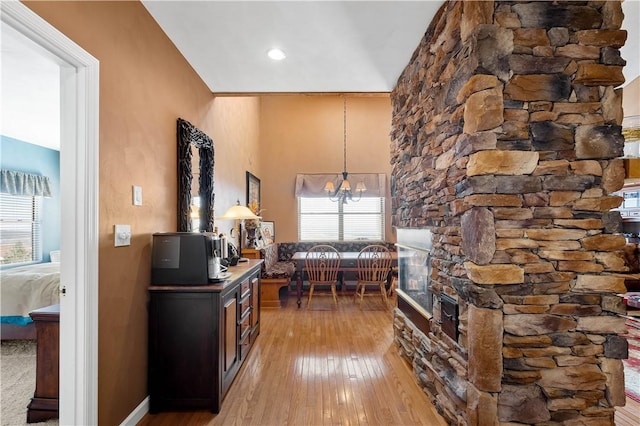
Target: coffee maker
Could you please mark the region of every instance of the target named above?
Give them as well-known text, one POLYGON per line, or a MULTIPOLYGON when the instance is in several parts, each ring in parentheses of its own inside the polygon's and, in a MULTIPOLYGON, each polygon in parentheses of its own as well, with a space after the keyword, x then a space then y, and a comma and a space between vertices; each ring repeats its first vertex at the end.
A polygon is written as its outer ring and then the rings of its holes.
POLYGON ((152 260, 151 283, 155 285, 207 285, 210 281, 219 279, 228 264, 224 262, 224 247, 220 237, 210 233, 198 233, 178 232, 176 233, 159 233, 153 234, 152 260))
POLYGON ((227 257, 226 253, 228 249, 226 245, 226 238, 222 238, 215 234, 206 236, 211 249, 211 253, 208 257, 208 280, 216 279, 220 278, 221 273, 225 272, 228 265, 223 264, 223 260, 227 257))

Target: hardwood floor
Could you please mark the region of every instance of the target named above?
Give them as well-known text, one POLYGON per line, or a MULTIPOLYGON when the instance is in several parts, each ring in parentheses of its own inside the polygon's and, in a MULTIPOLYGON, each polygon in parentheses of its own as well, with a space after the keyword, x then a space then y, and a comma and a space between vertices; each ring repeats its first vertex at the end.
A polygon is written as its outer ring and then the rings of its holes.
POLYGON ((627 401, 625 407, 616 407, 615 424, 617 426, 638 426, 640 423, 640 402, 635 401, 632 399, 627 397, 627 401))
MULTIPOLYGON (((262 311, 261 333, 246 362, 224 400, 219 415, 206 410, 187 412, 170 412, 145 415, 138 426, 209 425, 318 425, 322 424, 361 425, 447 425, 418 386, 409 368, 399 356, 393 344, 392 310, 382 311, 379 297, 366 297, 363 309, 352 303, 352 297, 342 295, 339 299, 339 309, 333 310, 331 297, 317 295, 312 310, 297 309, 294 297, 289 298, 281 310, 267 309, 262 311)), ((626 406, 616 409, 615 426, 637 426, 640 422, 640 403, 628 398, 626 406)))
POLYGON ((338 310, 334 309, 332 298, 318 294, 314 298, 313 310, 297 309, 295 298, 290 298, 281 310, 262 310, 260 335, 245 364, 232 385, 217 415, 205 410, 193 412, 173 412, 145 415, 139 425, 311 425, 446 425, 417 384, 408 365, 400 358, 393 343, 392 310, 382 310, 381 298, 365 297, 363 309, 353 302, 353 296, 340 296, 338 310))

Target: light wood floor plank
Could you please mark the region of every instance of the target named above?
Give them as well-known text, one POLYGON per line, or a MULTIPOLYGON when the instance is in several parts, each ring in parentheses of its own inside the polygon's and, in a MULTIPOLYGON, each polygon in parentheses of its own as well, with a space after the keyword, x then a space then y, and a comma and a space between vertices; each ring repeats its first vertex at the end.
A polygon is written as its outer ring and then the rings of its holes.
POLYGON ((617 426, 636 426, 640 425, 640 402, 635 401, 632 399, 627 397, 626 404, 624 407, 616 407, 615 424, 617 426))
POLYGON ((400 357, 393 343, 392 311, 383 309, 379 298, 365 298, 362 309, 354 303, 349 293, 339 298, 339 307, 334 309, 331 299, 318 294, 314 296, 312 309, 298 309, 292 296, 281 310, 263 310, 261 314, 261 333, 223 402, 221 411, 217 415, 206 411, 148 414, 140 421, 139 426, 151 426, 175 424, 188 425, 394 425, 446 425, 417 384, 408 365, 400 357))
MULTIPOLYGON (((339 308, 335 310, 331 299, 315 294, 313 309, 297 309, 294 297, 289 299, 282 310, 262 310, 261 334, 223 402, 221 412, 217 415, 205 410, 192 412, 170 412, 144 416, 139 426, 208 425, 337 425, 343 426, 386 425, 446 425, 426 396, 419 388, 409 367, 399 356, 393 344, 392 315, 391 310, 383 310, 379 298, 365 298, 363 309, 352 303, 352 297, 347 294, 339 298, 339 308)), ((628 398, 626 406, 616 409, 615 426, 638 426, 640 422, 640 403, 628 398)))

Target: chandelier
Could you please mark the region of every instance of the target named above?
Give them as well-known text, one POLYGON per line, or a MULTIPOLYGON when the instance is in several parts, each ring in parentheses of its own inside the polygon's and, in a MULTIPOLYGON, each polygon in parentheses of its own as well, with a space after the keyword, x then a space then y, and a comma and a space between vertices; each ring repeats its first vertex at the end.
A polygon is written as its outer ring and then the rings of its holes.
POLYGON ((365 183, 361 181, 357 183, 354 191, 357 198, 354 198, 354 194, 351 189, 351 185, 348 179, 348 175, 346 163, 346 97, 343 96, 343 145, 344 167, 342 174, 342 180, 338 186, 338 189, 336 190, 333 182, 329 180, 326 184, 324 189, 331 201, 345 204, 349 201, 358 202, 362 196, 362 194, 366 189, 365 183))

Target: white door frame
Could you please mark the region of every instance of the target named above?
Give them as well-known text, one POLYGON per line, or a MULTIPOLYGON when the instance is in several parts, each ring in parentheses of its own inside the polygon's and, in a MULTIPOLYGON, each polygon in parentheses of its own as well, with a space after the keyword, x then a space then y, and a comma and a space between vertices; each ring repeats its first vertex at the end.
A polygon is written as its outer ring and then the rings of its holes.
POLYGON ((92 56, 21 3, 17 1, 0 1, 0 20, 40 46, 44 53, 54 58, 61 66, 61 177, 61 284, 67 292, 61 295, 60 338, 60 424, 96 425, 98 421, 98 247, 98 187, 99 61, 92 56))

